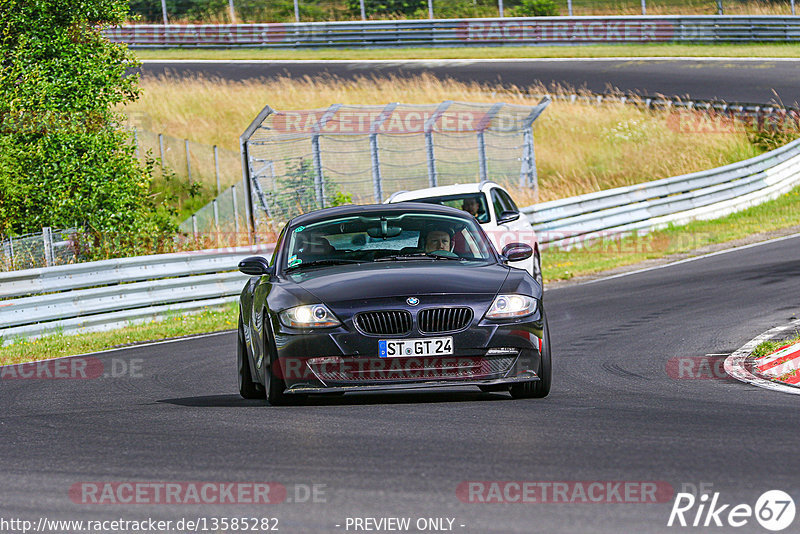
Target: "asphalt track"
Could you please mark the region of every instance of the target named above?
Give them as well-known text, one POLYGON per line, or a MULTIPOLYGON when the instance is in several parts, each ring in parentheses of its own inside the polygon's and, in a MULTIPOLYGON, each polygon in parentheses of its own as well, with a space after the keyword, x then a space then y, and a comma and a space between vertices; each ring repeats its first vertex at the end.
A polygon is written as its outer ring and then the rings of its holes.
MULTIPOLYGON (((675 532, 666 526, 672 503, 590 503, 478 504, 461 502, 456 490, 463 481, 659 481, 680 492, 684 484, 710 484, 723 503, 753 505, 764 491, 781 488, 800 502, 800 467, 795 460, 800 419, 796 398, 725 379, 681 380, 666 371, 671 358, 729 353, 763 331, 796 317, 800 306, 800 236, 645 272, 548 291, 545 296, 554 347, 554 388, 548 399, 512 401, 507 395, 457 389, 434 392, 348 395, 299 407, 268 407, 259 402, 242 400, 236 393, 234 333, 97 354, 105 375, 94 379, 8 380, 8 367, 0 381, 0 519, 142 520, 147 518, 278 517, 280 532, 344 532, 347 517, 444 517, 454 519, 453 531, 468 533, 675 532), (270 505, 77 504, 67 493, 76 484, 95 481, 110 482, 277 482, 287 487, 291 501, 270 505), (296 502, 310 485, 325 485, 315 502, 296 502)), ((763 531, 752 517, 742 532, 763 531)), ((687 529, 726 532, 731 528, 687 529)))
POLYGON ((168 75, 175 77, 201 75, 232 80, 245 80, 283 76, 293 77, 331 75, 347 79, 358 77, 409 77, 423 73, 454 80, 487 82, 527 87, 540 83, 550 87, 556 85, 587 89, 601 94, 613 88, 643 95, 660 94, 698 99, 724 100, 730 102, 779 103, 796 106, 800 100, 800 59, 631 59, 593 59, 463 60, 373 61, 161 61, 151 60, 144 63, 141 71, 146 76, 168 75))
MULTIPOLYGON (((455 491, 461 481, 662 481, 678 492, 683 484, 711 483, 723 502, 754 504, 761 492, 778 488, 800 498, 800 466, 794 461, 799 417, 796 398, 729 380, 678 380, 666 373, 667 363, 673 357, 728 353, 759 333, 794 316, 800 308, 800 237, 618 278, 548 291, 545 299, 553 334, 555 386, 545 400, 512 401, 508 395, 463 391, 350 395, 305 406, 275 408, 237 397, 233 333, 99 354, 108 371, 122 362, 140 367, 135 376, 86 380, 3 380, 0 401, 0 517, 92 519, 253 515, 279 517, 282 532, 342 532, 347 516, 452 517, 458 532, 666 532, 671 502, 652 504, 470 504, 461 502, 455 491), (276 481, 293 490, 295 484, 325 484, 324 502, 224 507, 73 504, 67 490, 80 481, 276 481)), ((759 529, 752 519, 747 532, 759 529)))

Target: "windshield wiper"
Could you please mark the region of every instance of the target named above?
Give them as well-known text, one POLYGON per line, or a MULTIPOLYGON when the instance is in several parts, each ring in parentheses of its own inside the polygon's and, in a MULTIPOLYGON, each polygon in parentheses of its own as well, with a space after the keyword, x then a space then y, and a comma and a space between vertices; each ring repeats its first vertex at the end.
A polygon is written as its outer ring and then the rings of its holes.
POLYGON ((421 253, 405 254, 401 254, 386 256, 380 258, 376 258, 373 262, 390 261, 408 261, 422 259, 450 260, 461 261, 465 259, 457 256, 449 256, 427 252, 419 252, 421 253))
POLYGON ((365 260, 349 259, 321 259, 305 263, 301 263, 289 266, 285 269, 286 272, 300 269, 306 267, 329 265, 335 265, 352 264, 365 263, 365 260))

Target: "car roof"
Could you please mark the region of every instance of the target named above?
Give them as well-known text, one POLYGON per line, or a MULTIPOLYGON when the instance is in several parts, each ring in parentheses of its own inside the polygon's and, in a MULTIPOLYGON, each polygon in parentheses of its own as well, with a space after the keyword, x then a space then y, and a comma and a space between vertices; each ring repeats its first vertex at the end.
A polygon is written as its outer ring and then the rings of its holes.
POLYGON ((392 195, 387 201, 389 203, 402 202, 413 199, 434 197, 454 195, 468 193, 478 193, 483 191, 486 186, 491 185, 500 187, 496 183, 489 181, 476 182, 433 187, 409 191, 400 191, 392 195))
POLYGON ((294 226, 339 217, 354 215, 368 215, 372 213, 404 213, 412 211, 453 216, 469 220, 475 219, 471 215, 462 210, 442 205, 418 202, 399 202, 390 204, 350 205, 321 209, 297 216, 288 222, 288 226, 294 226))

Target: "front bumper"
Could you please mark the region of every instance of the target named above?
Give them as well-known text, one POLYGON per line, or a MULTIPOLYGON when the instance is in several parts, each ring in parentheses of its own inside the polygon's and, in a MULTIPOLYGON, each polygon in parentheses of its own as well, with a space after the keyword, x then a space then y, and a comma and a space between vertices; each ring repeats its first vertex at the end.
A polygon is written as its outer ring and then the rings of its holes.
POLYGON ((454 354, 446 356, 383 358, 377 357, 379 336, 368 336, 345 326, 326 332, 300 332, 282 327, 276 334, 277 361, 273 362, 272 373, 286 382, 286 392, 296 394, 431 388, 461 386, 491 386, 539 380, 541 361, 541 347, 542 325, 539 313, 516 323, 486 323, 474 324, 464 331, 450 334, 424 334, 414 331, 405 338, 416 338, 453 336, 454 354))

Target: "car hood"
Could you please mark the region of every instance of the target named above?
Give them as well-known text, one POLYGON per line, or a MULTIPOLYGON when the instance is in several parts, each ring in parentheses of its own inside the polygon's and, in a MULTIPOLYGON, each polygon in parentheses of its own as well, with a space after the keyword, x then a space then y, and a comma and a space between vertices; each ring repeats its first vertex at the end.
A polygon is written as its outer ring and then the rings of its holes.
POLYGON ((290 274, 287 278, 325 303, 349 300, 389 297, 452 294, 495 295, 508 277, 510 268, 499 264, 477 265, 467 265, 439 260, 435 262, 426 261, 360 264, 319 268, 290 274))

